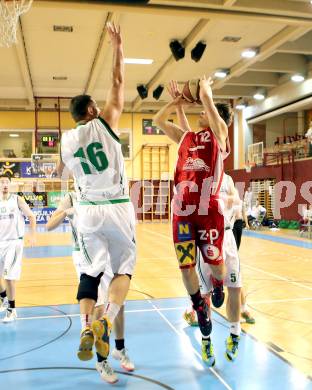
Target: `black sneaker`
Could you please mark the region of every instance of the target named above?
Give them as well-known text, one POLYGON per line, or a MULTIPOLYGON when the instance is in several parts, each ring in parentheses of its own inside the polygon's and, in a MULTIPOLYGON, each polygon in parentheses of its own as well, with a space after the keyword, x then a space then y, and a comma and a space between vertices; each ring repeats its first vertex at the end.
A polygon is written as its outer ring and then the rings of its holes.
POLYGON ((214 307, 218 308, 221 307, 224 302, 225 296, 223 289, 223 281, 219 281, 214 278, 211 277, 213 288, 211 295, 211 300, 214 306, 214 307))
POLYGON ((202 305, 195 309, 197 314, 198 321, 198 325, 203 336, 209 336, 212 330, 212 323, 209 317, 209 308, 208 306, 204 301, 202 305))

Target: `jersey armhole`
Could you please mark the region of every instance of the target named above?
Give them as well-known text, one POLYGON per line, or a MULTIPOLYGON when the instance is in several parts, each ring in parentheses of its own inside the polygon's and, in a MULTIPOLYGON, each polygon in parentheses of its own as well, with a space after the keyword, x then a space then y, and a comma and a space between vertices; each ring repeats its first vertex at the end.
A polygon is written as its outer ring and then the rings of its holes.
POLYGON ((109 133, 112 137, 113 138, 119 143, 121 143, 120 139, 119 138, 111 128, 107 122, 106 122, 104 118, 99 116, 97 119, 103 124, 105 128, 109 133))

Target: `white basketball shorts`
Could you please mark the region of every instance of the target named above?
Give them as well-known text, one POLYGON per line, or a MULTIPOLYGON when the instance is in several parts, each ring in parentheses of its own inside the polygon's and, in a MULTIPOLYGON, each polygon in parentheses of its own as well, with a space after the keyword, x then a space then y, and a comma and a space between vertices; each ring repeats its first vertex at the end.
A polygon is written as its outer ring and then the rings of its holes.
MULTIPOLYGON (((224 281, 224 286, 232 288, 242 288, 242 283, 240 269, 240 262, 237 248, 235 240, 233 233, 231 229, 225 231, 223 243, 223 256, 226 269, 226 275, 224 281)), ((200 253, 198 253, 197 258, 196 270, 199 278, 200 288, 202 294, 208 294, 212 289, 212 285, 210 277, 211 275, 211 270, 208 264, 204 262, 200 253)))
POLYGON ((1 277, 7 280, 18 280, 20 279, 22 263, 23 245, 23 239, 18 239, 16 240, 0 241, 0 277, 1 277))
POLYGON ((77 225, 79 244, 82 253, 85 273, 94 277, 105 271, 108 261, 113 274, 127 274, 132 275, 134 270, 136 259, 135 228, 135 215, 132 203, 128 201, 129 202, 104 204, 81 204, 77 205, 77 209, 78 221, 77 225))

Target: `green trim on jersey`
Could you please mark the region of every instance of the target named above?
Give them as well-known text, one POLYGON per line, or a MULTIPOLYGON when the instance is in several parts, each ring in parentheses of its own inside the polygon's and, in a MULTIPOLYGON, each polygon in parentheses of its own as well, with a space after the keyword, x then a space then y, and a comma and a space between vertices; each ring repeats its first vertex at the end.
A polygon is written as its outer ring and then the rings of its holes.
POLYGON ((112 137, 113 138, 119 143, 121 143, 121 142, 119 138, 114 132, 109 125, 104 119, 105 118, 100 117, 96 118, 99 119, 101 123, 105 126, 106 129, 112 137))
POLYGON ((13 268, 16 262, 17 258, 17 253, 15 248, 14 258, 13 261, 10 266, 8 271, 11 271, 13 268))
POLYGON ((86 259, 89 263, 90 264, 92 264, 92 261, 86 249, 85 244, 83 239, 83 235, 81 233, 81 240, 82 246, 82 250, 86 259))
POLYGON ((79 251, 80 253, 80 247, 73 246, 72 249, 72 251, 76 252, 79 251))
POLYGON ((110 200, 96 201, 81 201, 80 200, 79 205, 104 205, 108 204, 125 203, 130 202, 130 199, 128 198, 124 199, 114 199, 110 200))

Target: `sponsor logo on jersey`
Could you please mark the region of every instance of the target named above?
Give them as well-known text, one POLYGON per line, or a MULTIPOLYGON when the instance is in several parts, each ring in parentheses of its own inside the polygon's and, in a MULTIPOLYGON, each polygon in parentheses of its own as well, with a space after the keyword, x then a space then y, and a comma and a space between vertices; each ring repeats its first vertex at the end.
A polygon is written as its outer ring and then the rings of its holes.
POLYGON ((214 261, 212 260, 217 260, 220 256, 220 252, 218 248, 214 245, 209 244, 204 246, 203 245, 203 250, 208 259, 214 261))
POLYGON ((196 247, 195 246, 195 241, 183 241, 185 242, 180 242, 175 244, 175 247, 177 258, 179 262, 180 267, 188 267, 192 266, 196 264, 195 251, 196 247))
POLYGON ((192 157, 188 157, 183 167, 183 170, 190 171, 205 171, 209 172, 210 171, 210 167, 206 165, 204 161, 202 159, 198 158, 193 159, 192 157))
POLYGON ((178 238, 180 241, 184 241, 189 240, 192 238, 191 233, 190 224, 188 223, 178 223, 178 238))

